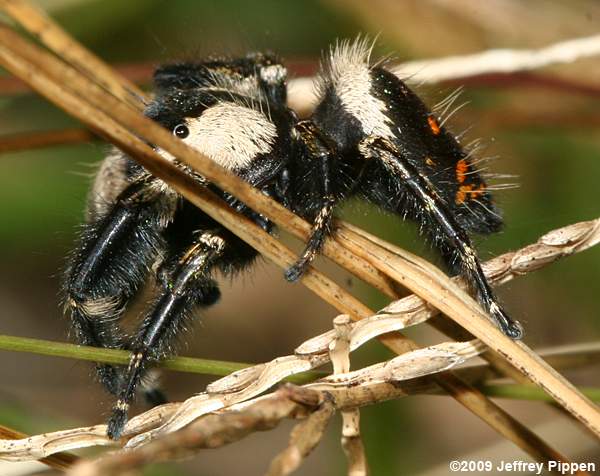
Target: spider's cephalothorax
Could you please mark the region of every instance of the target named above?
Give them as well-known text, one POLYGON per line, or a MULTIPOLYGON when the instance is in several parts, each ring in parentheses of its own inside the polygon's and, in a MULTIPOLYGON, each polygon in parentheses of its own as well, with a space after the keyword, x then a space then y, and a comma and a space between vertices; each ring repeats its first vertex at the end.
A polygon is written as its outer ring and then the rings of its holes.
MULTIPOLYGON (((381 66, 370 66, 368 44, 364 41, 341 44, 332 49, 320 77, 319 104, 310 118, 300 121, 286 105, 286 70, 273 55, 255 54, 234 60, 216 59, 195 63, 179 63, 160 67, 155 74, 157 94, 145 113, 178 137, 311 222, 314 230, 298 262, 285 273, 288 280, 296 281, 317 254, 330 231, 334 208, 346 199, 357 195, 397 214, 417 221, 453 271, 458 271, 466 278, 484 307, 507 335, 519 339, 522 329, 503 312, 485 278, 467 233, 492 233, 503 224, 482 178, 474 169, 469 154, 405 84, 381 66)), ((106 365, 96 366, 101 383, 118 398, 109 421, 108 435, 118 438, 127 419, 127 409, 150 363, 173 353, 176 337, 185 329, 196 309, 214 304, 220 295, 213 277, 215 271, 234 272, 251 264, 257 255, 253 249, 116 149, 102 164, 90 196, 86 223, 79 244, 71 256, 64 283, 65 305, 71 315, 76 336, 81 343, 93 346, 128 349, 133 353, 127 369, 106 365), (131 298, 137 293, 151 272, 155 275, 157 296, 147 309, 138 333, 127 339, 118 322, 131 298)), ((230 206, 269 232, 273 227, 270 222, 163 151, 158 151, 226 201, 230 206)))

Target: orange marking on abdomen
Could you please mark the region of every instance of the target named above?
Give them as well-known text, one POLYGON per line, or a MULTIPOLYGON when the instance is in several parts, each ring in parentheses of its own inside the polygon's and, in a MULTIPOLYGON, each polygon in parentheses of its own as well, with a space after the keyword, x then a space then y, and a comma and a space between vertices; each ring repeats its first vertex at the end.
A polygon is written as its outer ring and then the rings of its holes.
POLYGON ((467 199, 475 199, 483 195, 486 188, 485 184, 480 184, 475 190, 474 185, 461 185, 458 190, 456 194, 455 200, 456 204, 460 204, 464 203, 467 199))
POLYGON ((471 191, 473 186, 469 185, 461 185, 458 190, 456 194, 455 200, 456 204, 463 204, 467 197, 467 193, 471 191))
POLYGON ((462 159, 457 162, 456 167, 456 176, 457 180, 460 184, 464 182, 466 177, 465 176, 468 170, 469 166, 466 160, 462 159))
POLYGON ((441 131, 441 130, 435 118, 431 116, 428 116, 427 120, 430 128, 434 135, 439 135, 441 131))

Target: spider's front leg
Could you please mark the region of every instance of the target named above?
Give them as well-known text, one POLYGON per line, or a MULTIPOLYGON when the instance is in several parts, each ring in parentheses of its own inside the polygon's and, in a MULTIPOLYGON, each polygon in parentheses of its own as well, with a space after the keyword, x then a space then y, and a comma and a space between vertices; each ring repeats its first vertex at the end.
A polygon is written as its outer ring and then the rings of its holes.
MULTIPOLYGON (((71 317, 75 336, 81 344, 107 348, 123 348, 125 344, 125 334, 118 323, 127 303, 144 281, 149 268, 164 245, 162 230, 176 207, 171 201, 157 193, 154 187, 155 179, 148 177, 133 182, 120 193, 111 206, 93 215, 84 227, 80 242, 70 258, 63 285, 64 304, 71 317)), ((96 368, 99 380, 108 391, 115 394, 118 388, 119 374, 113 366, 99 363, 96 368)))
POLYGON ((132 354, 118 393, 118 398, 109 421, 107 433, 110 438, 115 439, 119 438, 125 425, 129 406, 134 397, 136 389, 142 378, 149 364, 170 353, 170 347, 174 342, 175 338, 185 327, 194 310, 200 306, 210 306, 218 300, 220 293, 217 285, 209 273, 214 263, 223 253, 225 242, 221 237, 204 231, 181 255, 168 259, 159 269, 157 277, 161 290, 148 315, 144 320, 131 348, 132 354))
POLYGON ((330 235, 334 208, 337 203, 332 186, 332 171, 334 158, 333 153, 334 148, 327 144, 326 140, 319 132, 317 128, 310 120, 298 122, 296 128, 310 156, 310 160, 319 160, 318 164, 308 176, 306 180, 314 180, 310 187, 315 187, 309 193, 310 198, 308 200, 313 202, 304 207, 311 211, 306 214, 312 221, 312 229, 307 244, 296 263, 286 270, 285 276, 288 281, 293 282, 298 280, 321 250, 326 239, 330 235))
POLYGON ((405 158, 395 144, 385 138, 374 136, 369 136, 361 141, 359 148, 360 153, 365 157, 378 159, 388 172, 392 174, 400 180, 406 191, 415 204, 424 211, 420 214, 421 222, 427 224, 433 239, 441 243, 444 248, 443 256, 451 267, 458 262, 463 275, 474 289, 480 302, 490 314, 504 334, 514 339, 520 339, 522 335, 522 328, 519 323, 511 319, 498 303, 497 299, 484 274, 479 260, 468 235, 454 217, 443 198, 438 193, 433 185, 410 161, 405 158))

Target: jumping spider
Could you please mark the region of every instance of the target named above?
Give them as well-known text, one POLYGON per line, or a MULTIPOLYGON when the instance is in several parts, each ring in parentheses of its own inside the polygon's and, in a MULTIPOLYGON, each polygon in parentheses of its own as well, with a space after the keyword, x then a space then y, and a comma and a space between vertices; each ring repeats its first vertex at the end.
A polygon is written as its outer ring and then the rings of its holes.
MULTIPOLYGON (((503 223, 490 194, 469 153, 426 106, 402 81, 381 65, 369 64, 370 46, 364 39, 335 45, 325 60, 318 82, 318 105, 308 120, 301 120, 286 105, 286 69, 274 55, 254 54, 238 59, 219 59, 193 63, 178 63, 160 67, 155 73, 156 96, 146 109, 145 114, 203 153, 312 223, 312 234, 297 263, 285 272, 288 281, 297 281, 320 250, 331 229, 334 209, 348 198, 358 196, 404 218, 414 219, 439 252, 451 271, 463 275, 480 302, 505 334, 518 340, 522 334, 520 326, 503 311, 485 277, 468 233, 487 234, 498 231, 503 223)), ((89 199, 86 222, 79 243, 71 256, 64 281, 64 301, 80 344, 131 350, 131 361, 126 369, 104 364, 97 365, 98 380, 118 399, 108 423, 108 436, 118 439, 127 420, 128 406, 151 363, 172 354, 176 338, 189 324, 197 308, 213 305, 221 295, 212 274, 217 270, 229 273, 248 267, 255 260, 257 252, 120 151, 115 150, 102 162, 89 199), (119 324, 123 311, 153 270, 159 293, 148 307, 138 332, 128 339, 119 324)), ((270 232, 273 228, 270 221, 193 172, 164 151, 156 150, 217 194, 233 208, 270 232)))

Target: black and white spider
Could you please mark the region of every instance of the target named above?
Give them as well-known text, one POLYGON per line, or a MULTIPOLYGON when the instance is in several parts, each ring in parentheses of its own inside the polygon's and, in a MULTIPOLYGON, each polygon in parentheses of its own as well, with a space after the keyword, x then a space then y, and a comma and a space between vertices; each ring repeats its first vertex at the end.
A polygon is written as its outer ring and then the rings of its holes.
MULTIPOLYGON (((521 327, 504 313, 483 273, 468 233, 488 234, 500 230, 502 220, 483 179, 474 168, 471 155, 403 82, 381 65, 369 64, 370 46, 365 40, 341 43, 331 49, 319 76, 318 105, 309 119, 301 120, 286 105, 286 69, 273 55, 253 54, 240 59, 218 59, 195 63, 179 63, 161 67, 155 72, 156 97, 146 109, 146 115, 172 131, 175 135, 314 224, 312 234, 297 263, 286 272, 287 280, 296 281, 320 250, 331 229, 332 218, 337 205, 356 195, 404 218, 412 218, 439 251, 451 271, 460 273, 470 284, 479 301, 507 336, 521 338, 521 327)), ((248 267, 257 257, 256 251, 194 206, 117 149, 101 164, 89 200, 86 225, 69 263, 64 282, 64 300, 80 344, 131 350, 131 361, 126 369, 108 365, 96 366, 100 382, 118 398, 109 421, 108 435, 118 439, 126 422, 129 405, 150 363, 173 353, 173 345, 197 309, 215 304, 220 294, 212 275, 218 270, 229 273, 248 267), (152 271, 159 290, 135 336, 127 338, 118 322, 126 307, 152 271)), ((270 232, 273 224, 228 194, 221 191, 163 151, 158 151, 223 198, 230 206, 270 232)))

